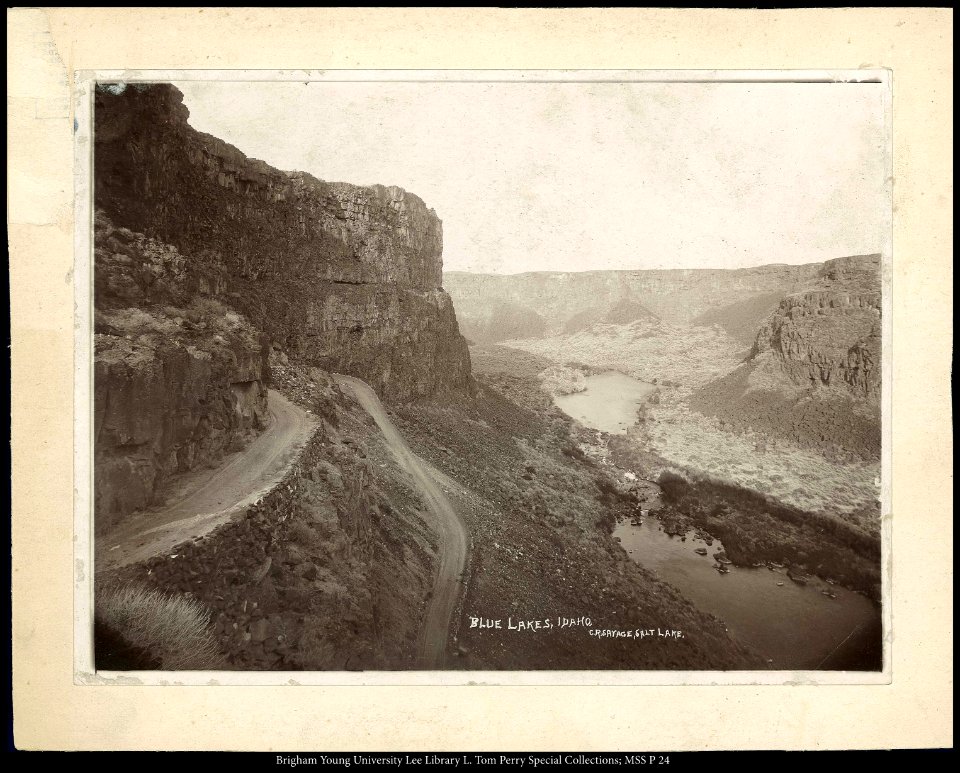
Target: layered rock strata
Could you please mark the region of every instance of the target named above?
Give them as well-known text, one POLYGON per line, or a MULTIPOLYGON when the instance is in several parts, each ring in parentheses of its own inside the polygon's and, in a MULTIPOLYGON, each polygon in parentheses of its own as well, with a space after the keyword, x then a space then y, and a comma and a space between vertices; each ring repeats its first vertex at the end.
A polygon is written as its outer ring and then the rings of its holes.
POLYGON ((100 213, 95 220, 95 279, 97 304, 94 321, 94 401, 93 412, 95 525, 101 533, 125 515, 156 503, 166 481, 175 474, 218 462, 226 453, 239 449, 268 422, 266 383, 268 351, 265 340, 242 316, 209 297, 191 295, 184 290, 183 279, 188 259, 171 246, 115 226, 100 213))
POLYGON ((776 437, 787 437, 802 445, 845 457, 850 455, 869 460, 879 459, 881 447, 881 268, 879 255, 845 257, 824 263, 818 275, 802 289, 783 298, 774 313, 760 326, 750 358, 735 371, 701 388, 691 396, 691 406, 702 413, 720 418, 731 428, 759 430, 776 437))
POLYGON ((114 223, 168 244, 190 257, 183 268, 187 292, 214 294, 239 311, 291 356, 308 364, 355 375, 371 383, 386 398, 406 399, 469 386, 469 356, 451 302, 441 287, 442 223, 419 197, 396 187, 367 187, 325 182, 301 172, 282 172, 247 156, 227 143, 192 129, 181 93, 169 84, 101 87, 96 95, 95 202, 114 223))
POLYGON ((577 331, 595 322, 623 324, 656 318, 675 324, 694 323, 700 315, 736 308, 749 298, 774 296, 769 308, 752 322, 752 329, 775 306, 776 298, 801 287, 818 273, 820 265, 771 265, 739 270, 654 270, 566 272, 537 272, 514 275, 495 275, 449 272, 444 275, 444 285, 452 297, 464 335, 475 343, 489 343, 511 339, 547 337, 577 331))
POLYGON ((278 349, 302 363, 368 380, 385 399, 409 399, 470 386, 470 358, 450 300, 441 287, 442 223, 419 198, 396 187, 364 187, 321 181, 305 173, 280 171, 190 127, 181 92, 169 84, 99 86, 95 106, 95 163, 94 286, 95 320, 94 382, 95 508, 98 532, 130 513, 157 503, 170 476, 215 463, 226 453, 238 449, 268 421, 269 350, 278 349))
POLYGON ((818 278, 804 291, 785 296, 777 310, 758 332, 754 350, 754 358, 771 352, 794 383, 846 387, 856 396, 872 400, 879 400, 881 369, 881 312, 880 255, 839 258, 825 263, 818 278))

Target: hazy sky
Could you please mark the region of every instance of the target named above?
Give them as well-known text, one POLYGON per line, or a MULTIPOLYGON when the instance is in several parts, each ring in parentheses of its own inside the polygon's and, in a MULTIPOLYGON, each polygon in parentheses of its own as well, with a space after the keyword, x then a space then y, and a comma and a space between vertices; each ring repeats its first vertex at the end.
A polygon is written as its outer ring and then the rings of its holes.
POLYGON ((306 171, 324 180, 400 186, 419 195, 444 221, 444 269, 512 273, 520 271, 754 266, 766 263, 806 263, 852 254, 881 252, 890 205, 885 185, 885 137, 881 84, 427 83, 250 83, 194 82, 175 84, 184 92, 192 126, 228 141, 245 153, 282 169, 306 171))

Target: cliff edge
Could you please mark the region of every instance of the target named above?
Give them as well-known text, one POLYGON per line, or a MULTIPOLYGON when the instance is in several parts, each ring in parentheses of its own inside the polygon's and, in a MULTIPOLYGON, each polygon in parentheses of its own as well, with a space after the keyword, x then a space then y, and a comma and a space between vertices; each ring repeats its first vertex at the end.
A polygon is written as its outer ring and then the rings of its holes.
POLYGON ((831 453, 852 454, 865 460, 879 460, 881 440, 881 268, 879 255, 845 257, 825 262, 817 275, 804 287, 783 297, 775 311, 759 328, 750 357, 738 369, 696 391, 690 400, 692 408, 723 420, 732 428, 753 428, 831 453))
POLYGON ((770 351, 793 383, 845 387, 858 397, 874 401, 879 400, 881 369, 881 312, 880 255, 848 257, 827 261, 816 279, 807 289, 784 297, 776 311, 758 332, 753 353, 755 359, 770 351))
POLYGON ((95 110, 95 204, 113 223, 173 246, 188 258, 184 267, 187 291, 218 297, 244 315, 290 356, 312 366, 352 374, 369 382, 386 398, 405 399, 468 386, 470 371, 469 356, 449 298, 442 288, 442 222, 418 197, 397 187, 367 187, 325 182, 301 172, 284 172, 246 156, 231 145, 191 128, 180 91, 167 83, 98 89, 95 110))
POLYGON ((372 385, 383 399, 404 400, 470 387, 470 359, 450 299, 442 288, 442 222, 418 197, 397 187, 364 187, 321 181, 305 173, 279 171, 190 126, 181 92, 169 84, 99 86, 95 97, 94 348, 95 525, 100 533, 134 511, 162 503, 164 483, 173 475, 216 465, 225 455, 239 450, 266 425, 271 350, 299 364, 357 376, 372 385))

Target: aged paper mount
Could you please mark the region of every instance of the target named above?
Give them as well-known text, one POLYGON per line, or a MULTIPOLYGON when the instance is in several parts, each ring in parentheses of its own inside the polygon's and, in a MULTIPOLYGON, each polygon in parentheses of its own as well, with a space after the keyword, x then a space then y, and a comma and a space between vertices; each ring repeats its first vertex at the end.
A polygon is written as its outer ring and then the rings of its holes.
POLYGON ((948 43, 953 16, 937 10, 750 12, 576 12, 554 18, 554 39, 539 34, 538 11, 495 20, 496 12, 410 18, 408 26, 378 24, 378 40, 363 42, 377 19, 365 12, 328 17, 249 10, 237 26, 224 10, 159 11, 159 21, 180 32, 174 44, 147 44, 141 9, 86 11, 30 10, 10 11, 10 226, 13 351, 15 733, 24 748, 277 748, 476 747, 493 738, 512 748, 596 748, 655 743, 661 748, 868 748, 951 744, 951 530, 949 404, 950 224, 948 43), (67 471, 72 467, 73 329, 71 74, 75 70, 101 68, 291 67, 291 55, 326 68, 394 68, 405 55, 407 68, 435 69, 439 66, 526 69, 538 66, 659 68, 669 66, 779 69, 816 66, 892 68, 895 205, 891 294, 893 408, 885 429, 892 438, 890 542, 898 548, 892 567, 892 613, 902 633, 893 645, 891 685, 648 687, 627 695, 620 687, 525 688, 523 702, 495 687, 418 687, 415 719, 399 730, 389 719, 406 701, 401 692, 367 686, 360 705, 350 688, 264 688, 238 697, 236 690, 173 687, 161 690, 74 685, 73 542, 65 514, 73 511, 67 471), (506 29, 513 46, 491 46, 485 60, 471 47, 506 29), (433 712, 457 700, 459 720, 438 731, 433 712), (469 20, 473 34, 452 47, 449 30, 469 20), (396 56, 404 36, 430 42, 396 56), (279 710, 298 720, 278 727, 265 719, 279 710), (631 719, 653 704, 658 712, 641 727, 631 719), (898 386, 905 383, 923 399, 903 401, 898 386), (285 61, 266 61, 270 38, 285 61), (614 61, 611 51, 643 51, 614 61), (332 54, 317 59, 321 41, 332 54))

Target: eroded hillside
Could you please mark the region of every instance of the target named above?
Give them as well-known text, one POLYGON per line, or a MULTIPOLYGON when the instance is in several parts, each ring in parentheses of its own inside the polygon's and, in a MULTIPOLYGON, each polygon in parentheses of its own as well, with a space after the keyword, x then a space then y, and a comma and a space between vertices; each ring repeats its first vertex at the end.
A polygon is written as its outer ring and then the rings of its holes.
POLYGON ((669 324, 714 324, 708 315, 717 315, 716 323, 727 323, 742 331, 745 322, 754 336, 756 328, 775 305, 775 299, 802 286, 804 282, 817 274, 818 266, 769 265, 740 270, 669 270, 540 272, 512 275, 498 275, 445 272, 444 284, 453 299, 464 335, 474 343, 481 344, 516 339, 540 338, 581 331, 596 323, 625 324, 660 319, 669 324))
POLYGON ((734 428, 750 428, 793 440, 831 455, 853 454, 867 460, 878 460, 880 455, 881 315, 880 257, 876 255, 843 258, 826 262, 817 277, 799 291, 785 296, 769 319, 759 329, 750 359, 735 371, 701 388, 691 398, 690 405, 701 413, 721 419, 734 428))

